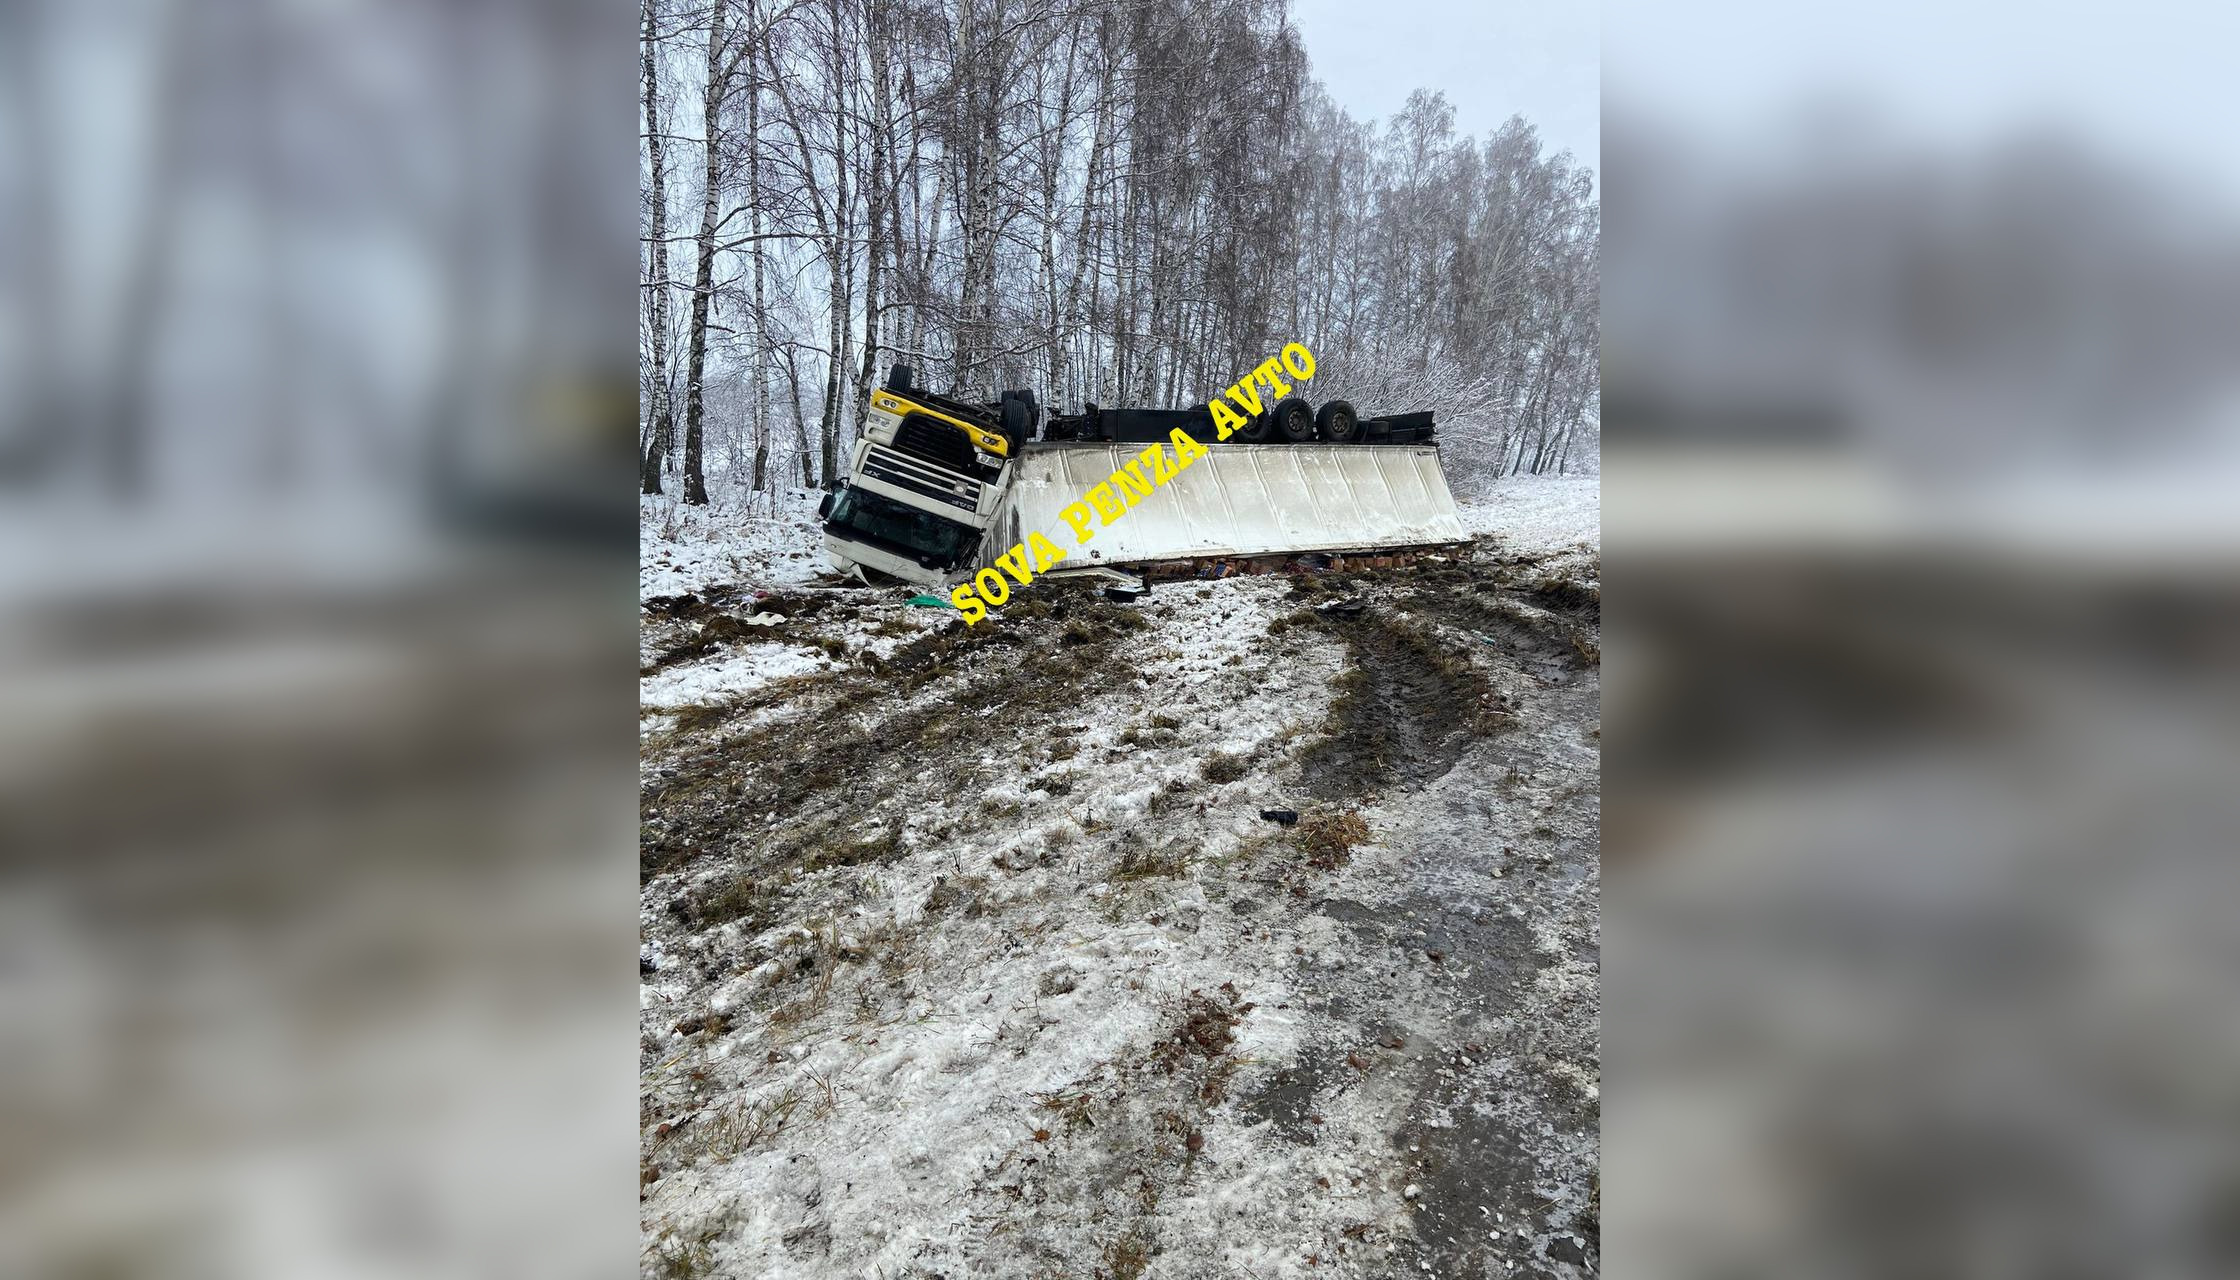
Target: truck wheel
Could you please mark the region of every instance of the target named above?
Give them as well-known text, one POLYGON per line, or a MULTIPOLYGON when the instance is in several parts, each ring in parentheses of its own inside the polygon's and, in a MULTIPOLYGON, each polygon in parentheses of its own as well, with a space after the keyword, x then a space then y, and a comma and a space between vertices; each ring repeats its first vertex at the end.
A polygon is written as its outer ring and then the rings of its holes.
POLYGON ((1007 439, 1013 452, 1026 441, 1031 431, 1031 410, 1026 403, 1016 398, 1006 398, 1000 405, 1000 418, 1001 432, 1007 439))
POLYGON ((1315 422, 1312 406, 1303 398, 1294 396, 1285 398, 1274 408, 1273 417, 1276 438, 1289 443, 1300 443, 1310 441, 1315 437, 1315 422))
POLYGON ((1345 400, 1336 400, 1324 404, 1316 417, 1316 424, 1320 438, 1335 443, 1350 443, 1359 438, 1359 421, 1353 406, 1345 400))
POLYGON ((1246 421, 1246 425, 1235 432, 1236 437, 1248 443, 1266 443, 1274 437, 1273 419, 1271 414, 1254 415, 1246 421))

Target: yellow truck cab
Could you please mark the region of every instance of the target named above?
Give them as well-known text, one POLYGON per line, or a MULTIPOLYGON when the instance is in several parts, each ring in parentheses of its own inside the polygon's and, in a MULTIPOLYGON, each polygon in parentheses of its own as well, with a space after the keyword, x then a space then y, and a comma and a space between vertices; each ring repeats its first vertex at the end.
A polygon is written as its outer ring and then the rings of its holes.
POLYGON ((1033 431, 1035 411, 1032 393, 1008 392, 993 405, 972 405, 913 388, 910 367, 898 364, 870 402, 864 434, 851 449, 845 481, 826 497, 820 509, 828 557, 839 570, 864 577, 868 571, 929 587, 937 586, 973 560, 1006 492, 1014 453, 1033 431))

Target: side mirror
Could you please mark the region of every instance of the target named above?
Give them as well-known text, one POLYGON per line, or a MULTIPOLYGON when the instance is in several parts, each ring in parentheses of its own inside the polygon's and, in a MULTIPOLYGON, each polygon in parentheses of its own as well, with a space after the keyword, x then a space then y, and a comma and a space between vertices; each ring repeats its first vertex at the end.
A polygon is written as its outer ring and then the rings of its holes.
POLYGON ((820 519, 829 517, 834 501, 835 495, 828 490, 819 501, 818 514, 820 519))

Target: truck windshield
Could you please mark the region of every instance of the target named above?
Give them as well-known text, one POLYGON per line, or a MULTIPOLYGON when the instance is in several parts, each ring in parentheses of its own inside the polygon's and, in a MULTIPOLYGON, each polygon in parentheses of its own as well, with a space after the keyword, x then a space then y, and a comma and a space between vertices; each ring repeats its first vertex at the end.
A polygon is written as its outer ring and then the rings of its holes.
POLYGON ((950 569, 965 558, 977 536, 973 529, 875 494, 845 486, 838 493, 826 524, 841 527, 860 540, 950 569))

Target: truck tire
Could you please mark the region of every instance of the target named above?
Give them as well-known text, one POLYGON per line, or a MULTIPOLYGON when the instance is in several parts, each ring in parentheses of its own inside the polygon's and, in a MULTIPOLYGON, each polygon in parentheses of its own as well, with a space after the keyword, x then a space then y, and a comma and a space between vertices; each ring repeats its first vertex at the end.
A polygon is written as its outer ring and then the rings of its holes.
POLYGON ((1235 432, 1237 438, 1250 443, 1265 443, 1275 437, 1272 414, 1259 414, 1252 417, 1247 421, 1246 425, 1235 432))
POLYGON ((1336 400, 1324 404, 1316 416, 1317 431, 1321 439, 1334 443, 1352 443, 1360 437, 1359 419, 1354 408, 1348 401, 1336 400))
POLYGON ((1007 397, 1001 402, 1000 413, 1001 433, 1014 451, 1027 440, 1032 429, 1032 412, 1028 403, 1015 397, 1007 397))
POLYGON ((1276 405, 1273 411, 1274 438, 1287 443, 1303 443, 1314 439, 1316 426, 1313 408, 1303 397, 1292 396, 1284 399, 1276 405))

